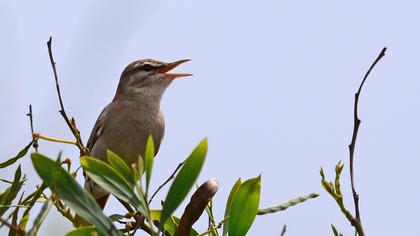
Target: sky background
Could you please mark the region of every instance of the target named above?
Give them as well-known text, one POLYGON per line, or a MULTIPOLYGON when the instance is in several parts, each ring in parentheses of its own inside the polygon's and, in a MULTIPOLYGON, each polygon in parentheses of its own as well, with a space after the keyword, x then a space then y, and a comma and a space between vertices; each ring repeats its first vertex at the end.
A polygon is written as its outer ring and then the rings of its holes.
MULTIPOLYGON (((238 177, 245 179, 262 174, 262 191, 260 207, 268 207, 311 192, 319 193, 320 197, 282 212, 257 218, 248 235, 279 235, 283 225, 287 224, 287 235, 331 235, 330 223, 346 235, 353 235, 353 230, 333 200, 320 186, 319 167, 323 166, 329 179, 333 178, 335 164, 341 159, 345 165, 342 184, 346 206, 353 211, 348 170, 348 151, 353 125, 353 110, 354 94, 364 74, 383 47, 388 47, 387 54, 373 71, 361 94, 359 115, 362 121, 355 156, 355 178, 360 197, 361 215, 366 235, 419 235, 418 219, 420 191, 418 187, 420 147, 418 143, 420 134, 420 87, 419 78, 420 26, 418 1, 210 1, 94 1, 65 2, 49 1, 0 1, 0 131, 1 161, 15 155, 30 139, 29 121, 26 115, 29 103, 33 105, 35 131, 56 138, 73 139, 59 112, 59 107, 46 47, 49 36, 53 36, 53 49, 60 79, 63 99, 69 116, 75 116, 85 143, 101 110, 113 98, 120 74, 128 63, 143 58, 152 58, 168 62, 190 57, 192 61, 179 67, 178 72, 193 73, 193 77, 177 80, 168 88, 161 105, 166 121, 166 134, 155 162, 152 185, 156 188, 205 136, 209 139, 208 157, 198 182, 202 183, 210 177, 217 178, 221 186, 214 199, 216 220, 221 221, 229 191, 238 177)), ((39 235, 61 235, 73 228, 68 222, 52 209, 39 235)), ((54 158, 60 150, 77 165, 79 152, 75 147, 40 141, 40 152, 54 158)), ((25 187, 28 194, 40 180, 26 156, 19 162, 29 179, 25 187)), ((115 200, 111 200, 105 211, 109 214, 124 211, 115 200)), ((18 164, 0 171, 0 178, 11 179, 18 164)), ((204 231, 205 224, 203 220, 196 227, 204 231)), ((166 188, 156 199, 164 199, 166 188)))

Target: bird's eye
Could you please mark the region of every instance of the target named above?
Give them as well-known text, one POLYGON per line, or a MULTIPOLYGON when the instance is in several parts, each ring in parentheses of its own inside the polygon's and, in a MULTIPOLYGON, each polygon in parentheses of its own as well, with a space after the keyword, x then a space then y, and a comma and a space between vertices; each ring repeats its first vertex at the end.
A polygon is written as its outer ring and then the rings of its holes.
POLYGON ((155 67, 149 64, 144 64, 146 65, 143 65, 139 68, 140 70, 148 72, 154 69, 155 69, 155 67))

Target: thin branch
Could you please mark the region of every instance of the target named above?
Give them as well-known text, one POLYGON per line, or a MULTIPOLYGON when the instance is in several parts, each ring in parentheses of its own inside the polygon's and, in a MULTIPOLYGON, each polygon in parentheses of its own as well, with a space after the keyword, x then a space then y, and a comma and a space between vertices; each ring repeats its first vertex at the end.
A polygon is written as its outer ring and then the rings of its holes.
POLYGON ((175 177, 175 175, 178 171, 183 165, 185 163, 185 159, 182 163, 179 163, 177 167, 164 183, 159 186, 155 192, 154 192, 149 201, 148 204, 150 204, 157 193, 168 183, 175 177))
POLYGON ((77 142, 70 140, 66 140, 55 138, 50 137, 37 133, 33 133, 33 138, 36 139, 41 139, 46 140, 51 142, 55 142, 69 144, 76 145, 77 147, 77 142))
POLYGON ((125 229, 128 234, 131 230, 132 231, 134 232, 128 235, 135 235, 138 229, 141 229, 147 233, 151 235, 151 232, 152 230, 150 226, 145 224, 144 219, 144 217, 132 208, 131 205, 118 198, 116 199, 125 207, 128 212, 128 215, 132 216, 135 220, 135 224, 125 229))
POLYGON ((226 218, 221 221, 215 226, 207 230, 206 231, 199 234, 196 236, 203 236, 213 233, 211 232, 215 232, 213 231, 220 228, 224 225, 223 224, 227 222, 228 218, 226 218))
POLYGON ((73 117, 70 121, 65 110, 60 90, 59 81, 56 68, 56 64, 53 57, 52 48, 52 37, 50 37, 48 42, 47 43, 49 56, 51 65, 53 70, 58 97, 60 106, 60 113, 76 139, 76 144, 80 150, 80 154, 83 156, 84 155, 89 155, 89 151, 84 145, 81 139, 80 133, 76 126, 76 124, 74 119, 73 117))
MULTIPOLYGON (((29 107, 29 111, 26 115, 28 116, 30 121, 31 135, 34 133, 33 119, 32 106, 30 103, 29 107)), ((35 150, 35 152, 38 152, 38 147, 39 147, 37 138, 32 137, 33 139, 33 143, 32 145, 35 150)))
POLYGON ((52 202, 53 204, 56 208, 59 213, 70 221, 73 225, 77 225, 76 219, 75 218, 71 213, 69 208, 66 209, 65 205, 57 198, 54 195, 52 198, 52 202))
POLYGON ((286 232, 287 226, 288 225, 284 225, 281 232, 280 236, 284 236, 286 232))
POLYGON ((23 229, 17 226, 11 224, 6 220, 0 217, 0 222, 4 225, 5 225, 14 231, 19 235, 26 235, 26 231, 23 229))
POLYGON ((354 164, 354 153, 357 137, 358 132, 361 121, 358 116, 358 106, 359 98, 362 88, 370 73, 375 66, 385 54, 385 53, 387 49, 385 46, 380 53, 366 73, 360 85, 358 90, 355 95, 354 110, 354 124, 352 138, 351 142, 349 146, 350 171, 350 175, 352 192, 354 201, 356 218, 360 225, 361 225, 361 221, 359 205, 359 196, 356 190, 355 189, 354 176, 354 172, 353 168, 354 164))

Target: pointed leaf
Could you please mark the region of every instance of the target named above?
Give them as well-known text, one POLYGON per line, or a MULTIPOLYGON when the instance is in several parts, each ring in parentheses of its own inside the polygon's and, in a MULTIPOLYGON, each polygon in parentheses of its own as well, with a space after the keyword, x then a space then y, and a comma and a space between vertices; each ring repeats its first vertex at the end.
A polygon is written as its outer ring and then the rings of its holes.
POLYGON ((21 166, 19 165, 15 173, 14 179, 12 185, 7 188, 0 196, 0 206, 1 204, 0 211, 0 216, 1 216, 10 208, 7 206, 11 205, 12 201, 15 199, 23 184, 23 181, 21 181, 21 166))
POLYGON ((241 179, 240 177, 235 183, 230 192, 226 206, 224 215, 224 219, 226 219, 226 220, 223 226, 223 236, 226 236, 228 232, 229 218, 228 220, 230 210, 231 208, 233 198, 236 192, 241 185, 242 184, 241 179))
POLYGON ((113 152, 109 150, 107 150, 107 158, 108 162, 112 168, 114 168, 119 174, 125 178, 125 180, 133 186, 134 186, 135 182, 134 181, 134 177, 132 172, 128 166, 125 162, 125 161, 121 159, 118 155, 113 152))
POLYGON ((334 225, 332 223, 331 226, 334 236, 342 236, 343 234, 338 232, 338 231, 334 225))
MULTIPOLYGON (((21 207, 17 206, 13 212, 12 215, 12 225, 18 225, 18 223, 17 222, 20 208, 21 207)), ((8 236, 17 236, 17 232, 14 230, 10 228, 9 231, 9 232, 8 236)), ((20 198, 18 202, 18 205, 23 205, 22 204, 23 193, 22 193, 20 198)))
POLYGON ((24 212, 23 214, 20 222, 19 225, 21 228, 26 228, 26 225, 29 218, 29 213, 36 202, 43 192, 45 190, 46 186, 45 184, 42 184, 36 191, 31 194, 26 198, 29 202, 26 204, 25 204, 27 207, 24 212))
POLYGON ((0 169, 4 168, 15 163, 18 160, 24 156, 25 156, 29 149, 33 143, 33 141, 31 141, 28 145, 23 148, 15 157, 13 157, 6 161, 2 163, 0 163, 0 169))
POLYGON ((36 218, 35 218, 32 229, 28 232, 27 236, 36 236, 39 229, 41 225, 44 221, 50 210, 52 205, 52 202, 49 198, 44 204, 41 210, 36 218))
POLYGON ((66 170, 61 167, 59 163, 48 158, 38 153, 32 153, 31 157, 34 167, 38 174, 44 182, 44 184, 50 188, 55 193, 74 211, 84 219, 94 225, 97 229, 99 231, 106 235, 120 235, 119 232, 107 217, 103 214, 102 210, 90 194, 81 187, 76 181, 66 170))
POLYGON ((104 162, 93 157, 83 156, 81 159, 81 164, 84 170, 89 177, 97 184, 107 191, 114 195, 118 198, 135 206, 143 215, 147 217, 147 206, 143 198, 137 196, 134 190, 134 187, 129 184, 116 170, 109 165, 104 162))
POLYGON ((153 164, 155 153, 153 139, 151 135, 150 135, 147 142, 144 158, 144 162, 146 174, 146 193, 148 193, 149 186, 152 172, 153 164))
POLYGON ((200 143, 193 151, 190 155, 186 160, 183 166, 176 177, 169 190, 163 207, 161 218, 161 222, 165 223, 166 221, 182 202, 185 198, 197 179, 200 172, 204 163, 207 151, 208 144, 207 139, 203 139, 200 143))
POLYGON ((229 215, 229 227, 228 234, 233 236, 242 236, 246 235, 252 224, 257 214, 260 197, 261 185, 261 176, 245 181, 237 190, 232 201, 231 207, 229 215))

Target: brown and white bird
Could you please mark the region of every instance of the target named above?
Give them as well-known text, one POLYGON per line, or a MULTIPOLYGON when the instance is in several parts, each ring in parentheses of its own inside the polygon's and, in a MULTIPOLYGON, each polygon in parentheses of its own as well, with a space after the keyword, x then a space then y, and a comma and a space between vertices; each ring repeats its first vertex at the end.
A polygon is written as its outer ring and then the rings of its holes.
MULTIPOLYGON (((171 83, 174 79, 192 75, 183 73, 167 73, 179 65, 190 60, 181 60, 171 63, 167 63, 149 59, 134 61, 126 67, 121 75, 118 87, 114 98, 111 103, 104 108, 97 120, 91 133, 87 146, 92 156, 100 159, 106 162, 106 152, 108 149, 120 156, 129 166, 133 163, 137 163, 139 157, 144 155, 147 138, 152 135, 155 146, 155 153, 158 152, 164 133, 165 126, 163 114, 160 108, 160 101, 165 90, 171 83)), ((103 209, 110 195, 86 176, 84 187, 90 192, 101 207, 103 209)))

